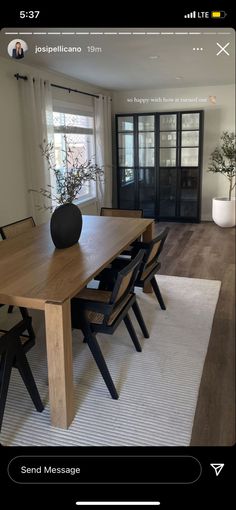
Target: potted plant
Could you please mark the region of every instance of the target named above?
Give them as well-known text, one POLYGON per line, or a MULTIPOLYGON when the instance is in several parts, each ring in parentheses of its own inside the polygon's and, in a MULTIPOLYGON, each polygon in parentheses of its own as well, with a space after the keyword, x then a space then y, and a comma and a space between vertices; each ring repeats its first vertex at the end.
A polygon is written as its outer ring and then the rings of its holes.
POLYGON ((235 226, 235 197, 232 196, 232 192, 235 187, 235 133, 224 131, 221 137, 221 144, 215 148, 210 157, 210 162, 208 171, 215 173, 219 173, 225 176, 229 182, 229 192, 228 197, 217 197, 213 198, 212 210, 212 214, 214 222, 221 227, 231 227, 235 226))
POLYGON ((46 160, 50 174, 55 184, 53 185, 47 185, 47 188, 41 188, 38 190, 32 189, 29 191, 40 193, 43 198, 50 202, 50 205, 44 202, 42 207, 53 212, 50 222, 50 226, 51 236, 56 248, 66 248, 71 246, 78 242, 82 228, 82 215, 80 209, 74 203, 79 197, 80 192, 83 186, 91 180, 96 181, 103 174, 103 170, 90 160, 82 164, 68 144, 64 144, 67 148, 63 152, 62 164, 59 169, 55 162, 54 143, 45 143, 40 146, 43 156, 46 160))

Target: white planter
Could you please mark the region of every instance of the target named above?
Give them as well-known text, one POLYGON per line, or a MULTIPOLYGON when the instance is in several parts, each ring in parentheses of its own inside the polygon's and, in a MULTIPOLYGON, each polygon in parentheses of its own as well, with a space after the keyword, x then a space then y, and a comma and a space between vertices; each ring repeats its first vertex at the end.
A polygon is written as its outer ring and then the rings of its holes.
POLYGON ((230 200, 224 197, 215 197, 217 198, 213 198, 212 207, 212 216, 214 221, 218 226, 223 227, 231 227, 235 226, 236 222, 235 221, 235 209, 236 201, 235 203, 236 198, 234 197, 230 200))

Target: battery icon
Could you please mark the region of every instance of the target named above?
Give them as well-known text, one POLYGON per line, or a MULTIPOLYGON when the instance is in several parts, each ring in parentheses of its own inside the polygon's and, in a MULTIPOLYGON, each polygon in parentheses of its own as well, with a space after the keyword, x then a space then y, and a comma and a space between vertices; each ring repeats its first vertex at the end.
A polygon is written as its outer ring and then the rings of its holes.
POLYGON ((211 11, 211 18, 217 19, 221 18, 225 18, 227 14, 226 13, 225 11, 211 11))

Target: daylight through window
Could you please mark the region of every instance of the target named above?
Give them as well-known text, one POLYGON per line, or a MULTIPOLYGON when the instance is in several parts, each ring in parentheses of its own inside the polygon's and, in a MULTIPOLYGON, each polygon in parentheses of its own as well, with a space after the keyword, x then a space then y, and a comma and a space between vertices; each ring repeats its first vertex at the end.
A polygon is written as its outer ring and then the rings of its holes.
MULTIPOLYGON (((65 156, 65 152, 69 147, 71 150, 74 158, 78 158, 79 163, 83 164, 90 160, 95 161, 94 134, 94 120, 92 115, 83 115, 75 113, 74 114, 55 111, 53 113, 54 136, 55 156, 56 167, 64 171, 66 167, 63 161, 65 156)), ((90 181, 81 189, 79 201, 95 197, 96 195, 96 188, 95 183, 90 181)))

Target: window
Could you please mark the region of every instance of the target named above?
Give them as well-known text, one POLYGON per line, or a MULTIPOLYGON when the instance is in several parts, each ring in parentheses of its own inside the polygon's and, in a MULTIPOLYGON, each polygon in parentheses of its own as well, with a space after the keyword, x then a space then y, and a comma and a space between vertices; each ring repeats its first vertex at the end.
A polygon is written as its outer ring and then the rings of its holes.
MULTIPOLYGON (((65 170, 65 165, 63 162, 66 150, 69 147, 72 152, 74 157, 77 158, 79 163, 83 164, 90 160, 95 161, 94 132, 94 120, 92 112, 85 113, 73 112, 70 107, 68 107, 68 113, 64 107, 62 111, 54 111, 53 114, 54 136, 55 158, 56 168, 63 170, 65 170)), ((85 200, 96 196, 96 186, 94 182, 89 181, 80 191, 80 200, 85 200)))

